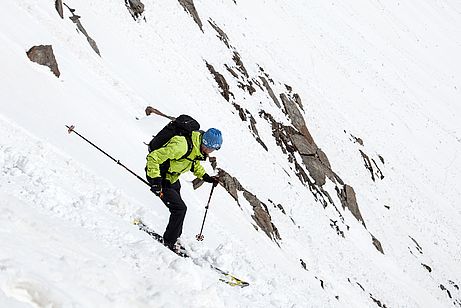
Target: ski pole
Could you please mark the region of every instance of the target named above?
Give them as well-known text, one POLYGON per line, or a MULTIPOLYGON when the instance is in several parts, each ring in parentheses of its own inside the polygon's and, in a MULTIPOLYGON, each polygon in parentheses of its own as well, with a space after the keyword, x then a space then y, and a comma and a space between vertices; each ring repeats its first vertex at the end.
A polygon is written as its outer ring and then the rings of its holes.
POLYGON ((135 173, 124 165, 118 160, 117 160, 103 150, 73 129, 76 127, 73 125, 69 126, 65 125, 68 129, 68 133, 70 134, 73 132, 79 136, 81 138, 97 149, 108 157, 116 163, 124 168, 129 172, 140 180, 144 183, 149 186, 151 186, 147 181, 135 173))
POLYGON ((202 234, 203 229, 204 225, 208 210, 212 194, 213 194, 214 189, 217 185, 217 183, 215 184, 213 184, 209 197, 207 204, 205 208, 206 209, 202 224, 201 228, 200 233, 196 235, 197 242, 198 241, 203 241, 204 237, 202 234))

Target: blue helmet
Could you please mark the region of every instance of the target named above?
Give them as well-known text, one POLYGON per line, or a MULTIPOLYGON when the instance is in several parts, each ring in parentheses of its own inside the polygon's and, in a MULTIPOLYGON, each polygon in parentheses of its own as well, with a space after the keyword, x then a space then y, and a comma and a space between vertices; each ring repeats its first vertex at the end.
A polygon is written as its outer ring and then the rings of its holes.
POLYGON ((209 149, 218 150, 220 149, 223 141, 221 131, 215 128, 210 128, 204 133, 203 134, 202 140, 202 144, 209 149))

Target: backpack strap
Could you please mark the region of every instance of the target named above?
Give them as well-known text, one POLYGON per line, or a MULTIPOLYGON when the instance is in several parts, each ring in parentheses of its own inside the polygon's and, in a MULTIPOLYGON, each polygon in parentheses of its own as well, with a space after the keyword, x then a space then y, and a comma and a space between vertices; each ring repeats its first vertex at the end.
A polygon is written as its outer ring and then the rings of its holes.
POLYGON ((179 159, 182 159, 187 158, 191 153, 193 149, 193 143, 191 135, 184 135, 185 138, 187 142, 187 150, 185 154, 179 159))

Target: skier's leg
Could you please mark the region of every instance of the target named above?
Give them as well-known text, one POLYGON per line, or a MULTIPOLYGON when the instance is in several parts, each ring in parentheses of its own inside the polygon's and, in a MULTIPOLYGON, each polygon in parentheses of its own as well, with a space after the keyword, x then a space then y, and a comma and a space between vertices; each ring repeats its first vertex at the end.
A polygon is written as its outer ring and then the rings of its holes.
POLYGON ((186 214, 187 208, 184 202, 181 198, 180 193, 180 187, 179 180, 173 184, 168 183, 165 187, 163 191, 163 195, 162 200, 169 209, 170 213, 169 221, 163 236, 165 245, 175 245, 177 238, 181 235, 184 219, 186 214))

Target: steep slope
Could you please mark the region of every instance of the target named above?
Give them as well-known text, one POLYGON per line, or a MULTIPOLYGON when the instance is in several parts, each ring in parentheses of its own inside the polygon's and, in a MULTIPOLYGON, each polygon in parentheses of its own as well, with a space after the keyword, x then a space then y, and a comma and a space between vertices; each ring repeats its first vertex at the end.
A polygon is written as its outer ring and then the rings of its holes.
POLYGON ((349 306, 412 307, 461 306, 460 245, 456 235, 461 232, 459 207, 461 162, 457 152, 461 149, 460 102, 461 71, 460 6, 454 1, 409 4, 360 1, 352 4, 292 1, 171 1, 166 3, 155 1, 67 1, 61 6, 27 0, 2 2, 0 23, 1 61, 1 137, 0 144, 2 216, 0 267, 0 303, 11 305, 23 302, 37 305, 200 306, 349 306), (182 239, 197 261, 179 259, 129 223, 138 216, 161 233, 169 216, 165 207, 136 179, 74 135, 68 135, 64 124, 76 124, 76 129, 142 176, 146 153, 145 142, 168 121, 160 117, 141 115, 150 104, 171 115, 191 114, 205 127, 219 127, 224 133, 224 144, 212 165, 206 164, 207 172, 223 174, 224 181, 214 194, 205 229, 205 242, 199 243, 193 238, 199 229, 210 186, 204 185, 193 191, 191 175, 184 178, 182 194, 189 208, 182 239), (29 60, 26 52, 37 45, 52 45, 60 75, 29 60), (238 290, 219 283, 205 260, 225 268, 251 283, 250 287, 238 290))

